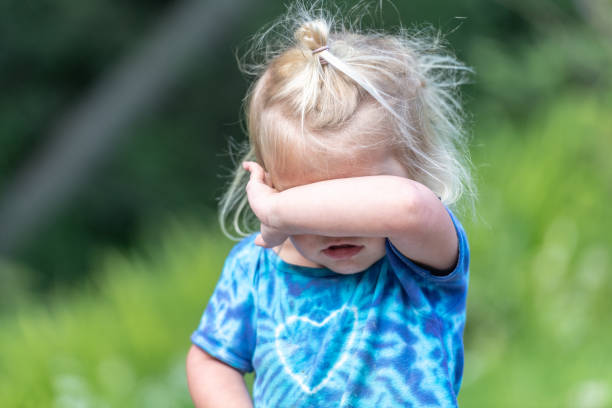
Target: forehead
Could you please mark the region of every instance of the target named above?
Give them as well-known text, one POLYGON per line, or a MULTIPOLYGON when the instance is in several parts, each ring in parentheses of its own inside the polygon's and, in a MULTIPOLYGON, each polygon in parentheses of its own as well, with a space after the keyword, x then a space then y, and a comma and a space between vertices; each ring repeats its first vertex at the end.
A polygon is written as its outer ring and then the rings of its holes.
POLYGON ((406 171, 399 161, 391 153, 387 148, 376 149, 348 150, 344 152, 338 151, 307 155, 288 161, 284 168, 270 174, 272 183, 276 189, 282 190, 301 185, 332 179, 380 175, 394 175, 404 177, 408 176, 406 171))

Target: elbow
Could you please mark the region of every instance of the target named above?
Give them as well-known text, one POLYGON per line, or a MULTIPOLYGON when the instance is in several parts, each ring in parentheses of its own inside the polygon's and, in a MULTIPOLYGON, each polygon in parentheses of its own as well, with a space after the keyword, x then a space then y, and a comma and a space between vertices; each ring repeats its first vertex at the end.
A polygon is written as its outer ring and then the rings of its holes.
POLYGON ((390 229, 394 234, 403 235, 407 233, 417 233, 427 226, 432 217, 432 211, 431 202, 432 196, 437 200, 434 193, 425 186, 417 182, 411 180, 410 187, 403 189, 402 193, 396 203, 398 207, 395 212, 398 215, 392 219, 390 229))

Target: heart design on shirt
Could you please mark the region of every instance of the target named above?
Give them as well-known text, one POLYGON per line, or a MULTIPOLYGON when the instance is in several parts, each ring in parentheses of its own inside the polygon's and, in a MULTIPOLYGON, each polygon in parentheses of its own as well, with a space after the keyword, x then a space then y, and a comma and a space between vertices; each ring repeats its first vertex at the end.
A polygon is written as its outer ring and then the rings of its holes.
POLYGON ((336 371, 344 364, 348 357, 348 353, 355 339, 358 314, 357 308, 344 306, 334 311, 321 321, 316 321, 304 316, 295 315, 288 317, 286 321, 278 325, 275 332, 275 348, 287 374, 306 392, 311 394, 316 392, 326 385, 336 371))

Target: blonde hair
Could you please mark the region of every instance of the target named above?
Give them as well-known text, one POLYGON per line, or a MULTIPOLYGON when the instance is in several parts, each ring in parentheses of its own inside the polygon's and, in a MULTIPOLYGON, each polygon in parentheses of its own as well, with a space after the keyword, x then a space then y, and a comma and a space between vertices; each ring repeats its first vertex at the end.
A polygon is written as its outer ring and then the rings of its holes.
MULTIPOLYGON (((260 60, 249 64, 241 62, 243 72, 256 77, 245 99, 246 121, 249 145, 241 160, 256 160, 267 172, 282 171, 294 155, 333 150, 391 148, 411 178, 429 187, 448 206, 466 195, 471 203, 476 193, 471 178, 463 111, 458 92, 471 70, 446 50, 439 33, 432 29, 419 31, 402 29, 393 34, 362 30, 343 22, 338 12, 334 17, 327 11, 297 3, 288 10, 287 14, 255 36, 246 55, 260 60), (377 120, 367 122, 365 131, 355 132, 356 123, 364 127, 363 115, 367 112, 377 120)), ((243 236, 257 229, 257 221, 250 209, 245 192, 249 174, 238 164, 232 182, 220 203, 220 221, 223 232, 229 237, 243 236)))

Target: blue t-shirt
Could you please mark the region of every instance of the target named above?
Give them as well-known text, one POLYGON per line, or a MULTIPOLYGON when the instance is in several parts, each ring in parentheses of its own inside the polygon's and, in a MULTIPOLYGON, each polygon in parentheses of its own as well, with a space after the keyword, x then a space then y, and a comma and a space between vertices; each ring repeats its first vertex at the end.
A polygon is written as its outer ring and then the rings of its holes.
POLYGON ((366 270, 353 275, 341 275, 324 268, 309 268, 286 263, 272 250, 254 245, 255 235, 248 237, 235 246, 227 258, 222 274, 198 327, 191 337, 193 343, 211 355, 243 372, 255 371, 253 398, 255 407, 454 407, 462 378, 463 358, 463 336, 468 278, 469 250, 464 229, 449 210, 459 238, 459 257, 455 269, 447 275, 437 276, 405 257, 387 240, 386 255, 366 270))

